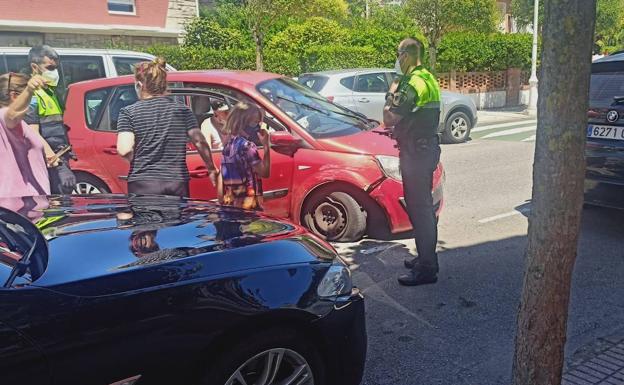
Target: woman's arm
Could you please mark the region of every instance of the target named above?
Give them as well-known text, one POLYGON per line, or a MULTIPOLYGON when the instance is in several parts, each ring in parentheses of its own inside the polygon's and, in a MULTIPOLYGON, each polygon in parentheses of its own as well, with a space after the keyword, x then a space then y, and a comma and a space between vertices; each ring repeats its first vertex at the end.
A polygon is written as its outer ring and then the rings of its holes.
POLYGON ((35 91, 46 86, 45 80, 40 75, 35 75, 28 81, 27 86, 13 102, 9 106, 5 118, 9 128, 14 128, 20 125, 20 123, 28 111, 29 105, 35 91))
POLYGON ((258 136, 264 148, 264 154, 261 162, 257 163, 254 167, 254 171, 262 178, 270 178, 270 139, 269 132, 265 128, 261 128, 258 132, 258 136))

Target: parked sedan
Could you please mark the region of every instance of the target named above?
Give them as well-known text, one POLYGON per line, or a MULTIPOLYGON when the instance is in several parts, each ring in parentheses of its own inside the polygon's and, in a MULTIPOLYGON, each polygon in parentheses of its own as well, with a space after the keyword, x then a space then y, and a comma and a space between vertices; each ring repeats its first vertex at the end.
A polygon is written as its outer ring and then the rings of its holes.
POLYGON ((624 53, 611 55, 595 61, 592 65, 592 70, 590 86, 590 107, 588 116, 586 155, 587 163, 585 183, 585 201, 591 204, 624 209, 624 53))
MULTIPOLYGON (((172 97, 192 108, 199 123, 211 115, 211 99, 232 105, 239 101, 256 102, 266 113, 266 122, 271 132, 271 176, 263 181, 264 208, 267 213, 302 224, 324 239, 335 241, 356 241, 364 235, 379 237, 410 231, 411 225, 404 204, 398 154, 394 141, 385 135, 379 124, 332 103, 308 88, 290 79, 275 74, 231 71, 206 71, 202 72, 173 72, 168 75, 172 97)), ((69 136, 78 160, 71 165, 77 176, 79 193, 127 193, 128 163, 116 153, 117 120, 120 109, 137 101, 133 76, 79 82, 69 87, 64 123, 69 127, 69 136)), ((192 198, 214 200, 217 194, 209 179, 205 165, 196 150, 188 147, 187 162, 191 178, 190 191, 192 198)), ((440 163, 434 173, 433 194, 438 214, 443 207, 443 170, 440 163)), ((215 163, 220 164, 221 152, 213 150, 215 163)))
POLYGON ((359 385, 367 352, 363 297, 351 282, 350 272, 331 246, 294 224, 250 212, 194 201, 163 197, 85 196, 81 197, 42 197, 0 200, 0 206, 17 210, 29 219, 3 207, 0 212, 0 383, 25 385, 176 384, 232 385, 251 384, 359 385))
MULTIPOLYGON (((383 121, 382 114, 386 95, 392 82, 397 76, 394 70, 388 69, 355 69, 320 72, 303 74, 297 78, 299 83, 305 85, 334 102, 377 121, 383 121)), ((442 135, 443 141, 447 143, 462 143, 469 139, 471 129, 477 124, 477 111, 475 103, 467 96, 442 90, 442 107, 440 119, 439 131, 442 135)))

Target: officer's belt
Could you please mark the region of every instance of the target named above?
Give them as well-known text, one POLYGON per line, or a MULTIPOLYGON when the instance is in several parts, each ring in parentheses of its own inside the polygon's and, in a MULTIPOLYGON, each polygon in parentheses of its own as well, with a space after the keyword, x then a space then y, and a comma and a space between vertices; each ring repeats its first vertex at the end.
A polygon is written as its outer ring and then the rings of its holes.
POLYGON ((63 122, 63 115, 57 114, 53 115, 45 116, 40 116, 39 119, 39 124, 41 125, 45 124, 63 122))
POLYGON ((416 112, 420 110, 427 109, 434 109, 441 110, 441 102, 430 102, 421 106, 417 106, 413 108, 411 112, 416 112))

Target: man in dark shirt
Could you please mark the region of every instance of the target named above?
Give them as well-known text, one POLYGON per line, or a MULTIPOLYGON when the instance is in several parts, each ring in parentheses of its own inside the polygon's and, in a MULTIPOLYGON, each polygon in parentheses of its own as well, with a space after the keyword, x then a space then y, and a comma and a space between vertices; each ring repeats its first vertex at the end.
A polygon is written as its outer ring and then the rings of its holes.
POLYGON ((384 123, 392 132, 398 143, 400 152, 400 166, 408 215, 413 226, 418 257, 412 260, 405 260, 405 266, 412 270, 407 274, 399 276, 399 284, 412 286, 437 282, 438 260, 436 251, 437 241, 437 223, 432 194, 433 174, 441 157, 437 131, 439 123, 441 96, 439 86, 433 75, 421 66, 420 58, 422 49, 420 42, 414 39, 406 39, 400 43, 397 55, 396 71, 403 75, 398 82, 392 84, 384 110, 384 123))

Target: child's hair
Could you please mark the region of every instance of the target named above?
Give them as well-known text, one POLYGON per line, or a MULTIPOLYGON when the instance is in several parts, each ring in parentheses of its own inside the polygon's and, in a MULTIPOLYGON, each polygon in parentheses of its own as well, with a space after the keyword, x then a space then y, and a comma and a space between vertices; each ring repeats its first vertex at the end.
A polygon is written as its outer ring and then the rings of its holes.
POLYGON ((223 131, 225 134, 238 135, 240 131, 251 125, 254 122, 261 120, 263 116, 263 113, 260 107, 255 104, 242 102, 239 102, 234 106, 229 115, 223 131))
POLYGON ((10 93, 13 92, 19 93, 23 92, 27 85, 30 78, 29 76, 21 73, 15 73, 11 72, 0 76, 0 107, 4 107, 8 106, 11 102, 10 93))
POLYGON ((167 82, 166 59, 159 57, 151 61, 138 63, 135 68, 135 79, 142 83, 143 89, 144 90, 151 95, 161 95, 165 93, 167 89, 167 82))

